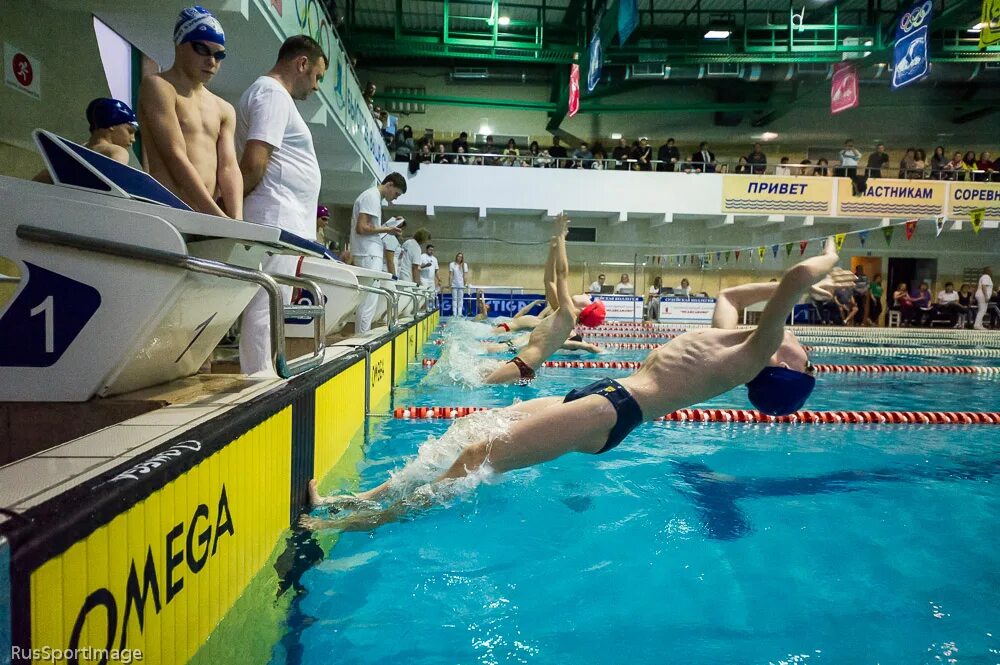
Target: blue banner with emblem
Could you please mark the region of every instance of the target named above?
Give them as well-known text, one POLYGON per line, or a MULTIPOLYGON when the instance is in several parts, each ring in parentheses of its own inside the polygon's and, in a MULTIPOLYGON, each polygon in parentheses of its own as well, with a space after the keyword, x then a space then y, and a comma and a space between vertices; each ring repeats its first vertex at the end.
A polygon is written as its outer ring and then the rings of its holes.
POLYGON ((620 0, 618 10, 618 25, 619 43, 624 44, 638 25, 639 21, 638 6, 638 0, 620 0))
POLYGON ((892 88, 897 89, 926 78, 929 72, 929 27, 933 12, 933 0, 925 0, 914 5, 902 15, 897 26, 894 50, 892 88))
POLYGON ((589 48, 589 60, 587 76, 587 88, 588 92, 593 92, 600 80, 602 72, 602 66, 603 54, 599 30, 595 29, 589 48))

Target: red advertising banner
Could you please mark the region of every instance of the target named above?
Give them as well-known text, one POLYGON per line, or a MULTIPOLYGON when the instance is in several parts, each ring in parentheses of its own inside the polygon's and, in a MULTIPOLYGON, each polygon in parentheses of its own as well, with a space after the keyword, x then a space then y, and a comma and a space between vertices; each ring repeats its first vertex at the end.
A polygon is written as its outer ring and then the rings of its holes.
POLYGON ((569 86, 569 99, 568 116, 572 117, 578 114, 580 102, 580 72, 579 65, 574 62, 571 67, 569 86))
POLYGON ((834 67, 831 86, 831 114, 836 114, 857 107, 859 103, 858 80, 856 69, 852 63, 837 63, 834 67))

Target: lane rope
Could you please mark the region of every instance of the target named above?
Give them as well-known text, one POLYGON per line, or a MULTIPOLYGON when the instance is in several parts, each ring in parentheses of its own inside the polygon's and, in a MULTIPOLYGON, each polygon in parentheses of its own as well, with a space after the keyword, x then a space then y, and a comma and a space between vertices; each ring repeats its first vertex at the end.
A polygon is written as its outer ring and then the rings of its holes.
MULTIPOLYGON (((903 411, 802 411, 786 416, 769 416, 753 410, 727 409, 682 409, 656 419, 656 421, 733 423, 818 424, 942 424, 975 425, 1000 424, 1000 412, 925 412, 903 411)), ((395 408, 393 418, 414 420, 431 419, 453 419, 463 417, 475 412, 491 410, 487 407, 427 406, 407 406, 395 408)))

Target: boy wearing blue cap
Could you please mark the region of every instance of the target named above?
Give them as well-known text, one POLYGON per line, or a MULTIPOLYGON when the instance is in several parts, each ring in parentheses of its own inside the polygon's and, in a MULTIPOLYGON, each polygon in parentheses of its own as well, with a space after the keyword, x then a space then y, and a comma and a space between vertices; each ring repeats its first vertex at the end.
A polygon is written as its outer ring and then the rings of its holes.
POLYGON ((234 138, 236 118, 233 106, 207 90, 206 85, 218 71, 226 55, 224 31, 216 18, 201 6, 195 6, 182 10, 174 28, 175 61, 169 70, 143 78, 140 90, 140 112, 144 133, 143 149, 146 171, 194 209, 200 212, 239 219, 243 218, 243 183, 236 154, 234 138))
MULTIPOLYGON (((779 282, 752 284, 723 290, 717 302, 711 328, 692 330, 650 352, 636 373, 620 380, 604 379, 560 397, 542 397, 508 407, 514 421, 506 432, 465 446, 449 467, 440 467, 438 476, 425 478, 427 484, 464 477, 484 468, 495 473, 544 463, 570 452, 598 454, 614 448, 640 423, 710 399, 745 383, 752 404, 769 415, 792 414, 803 406, 815 383, 807 354, 793 335, 785 330, 785 319, 802 296, 812 289, 832 290, 854 284, 855 274, 835 267, 838 259, 833 238, 828 238, 822 255, 804 260, 787 271, 779 282), (737 329, 739 308, 763 300, 768 300, 756 329, 737 329)), ((330 520, 305 517, 299 522, 306 528, 337 528, 343 530, 366 530, 397 519, 427 503, 430 493, 418 491, 397 497, 391 480, 374 489, 354 496, 323 498, 316 492, 315 480, 309 485, 312 505, 336 505, 359 510, 330 520), (390 497, 389 506, 374 503, 390 497)), ((393 476, 408 476, 403 470, 393 476)))
MULTIPOLYGON (((138 125, 135 113, 129 106, 120 100, 109 98, 98 98, 91 101, 86 110, 86 116, 91 134, 84 147, 124 164, 128 164, 130 157, 129 149, 135 141, 135 136, 138 125)), ((51 177, 47 170, 43 170, 32 179, 40 182, 53 183, 51 177)))

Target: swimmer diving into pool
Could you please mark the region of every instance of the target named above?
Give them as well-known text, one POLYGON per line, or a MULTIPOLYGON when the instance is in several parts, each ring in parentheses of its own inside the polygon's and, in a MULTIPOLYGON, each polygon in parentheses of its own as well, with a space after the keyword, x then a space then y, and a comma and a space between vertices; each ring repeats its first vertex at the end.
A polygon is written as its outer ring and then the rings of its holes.
POLYGON ((604 305, 600 302, 589 303, 589 296, 573 297, 570 292, 568 282, 569 265, 566 253, 565 238, 570 220, 564 213, 554 219, 554 233, 550 241, 549 253, 545 268, 546 296, 553 311, 551 315, 543 319, 531 333, 527 343, 515 357, 490 373, 483 381, 488 384, 505 384, 531 381, 539 367, 566 342, 577 324, 593 327, 601 324, 605 317, 604 305))
MULTIPOLYGON (((455 460, 426 486, 433 487, 486 470, 497 473, 540 464, 570 452, 601 454, 615 447, 640 423, 704 401, 745 383, 751 401, 760 411, 773 415, 790 414, 801 409, 816 383, 808 356, 794 335, 784 329, 785 319, 802 296, 810 290, 827 292, 853 285, 855 278, 852 272, 836 268, 838 257, 832 237, 828 239, 823 254, 804 260, 787 271, 779 282, 755 283, 722 290, 713 312, 713 328, 692 330, 653 350, 636 373, 620 380, 603 379, 567 394, 565 398, 545 397, 516 404, 503 410, 515 417, 508 431, 490 439, 476 440, 462 447, 455 460), (737 329, 739 309, 763 300, 767 302, 756 329, 737 329)), ((404 499, 386 507, 375 504, 390 491, 390 481, 354 497, 319 497, 314 480, 309 486, 312 504, 361 508, 345 516, 327 520, 305 516, 300 523, 306 528, 335 528, 343 530, 367 530, 402 518, 408 513, 431 504, 426 498, 404 499)), ((462 418, 452 428, 461 427, 462 418)))

